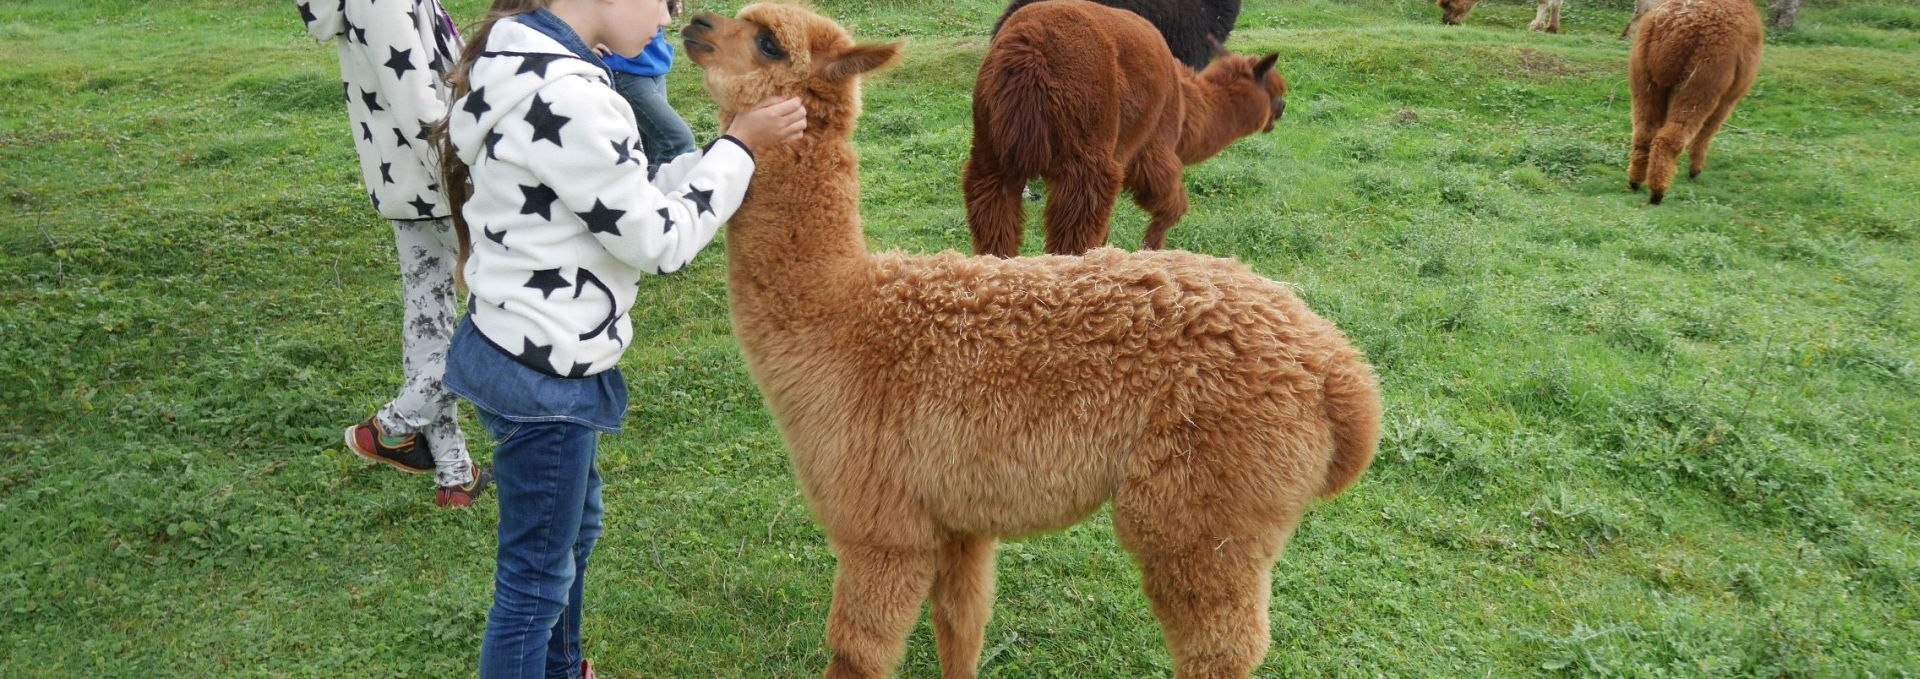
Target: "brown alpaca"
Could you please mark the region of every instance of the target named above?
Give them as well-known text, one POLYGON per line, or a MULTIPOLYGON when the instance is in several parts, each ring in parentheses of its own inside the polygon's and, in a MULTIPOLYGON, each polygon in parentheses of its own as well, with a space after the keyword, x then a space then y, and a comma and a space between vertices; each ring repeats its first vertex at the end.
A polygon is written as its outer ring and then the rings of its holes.
POLYGON ((801 96, 809 113, 807 135, 794 145, 760 150, 753 188, 726 230, 730 316, 749 371, 774 415, 805 497, 839 562, 825 637, 832 654, 826 677, 882 677, 894 671, 923 602, 929 599, 944 676, 974 677, 991 607, 995 539, 1065 529, 1111 500, 1116 534, 1143 571, 1145 589, 1182 677, 1248 677, 1267 651, 1270 570, 1307 505, 1343 491, 1369 466, 1378 438, 1380 404, 1372 370, 1336 329, 1287 290, 1232 261, 1181 252, 1092 251, 1084 257, 1014 258, 870 254, 860 225, 858 159, 850 139, 861 107, 860 75, 896 60, 898 45, 855 45, 844 29, 800 6, 757 4, 742 8, 736 21, 703 13, 683 31, 687 52, 699 66, 725 120, 769 96, 801 96))
POLYGON ((964 173, 964 191, 975 254, 1017 256, 1023 227, 1021 192, 1029 178, 1042 177, 1050 190, 1044 213, 1047 254, 1079 254, 1106 243, 1113 204, 1123 185, 1152 218, 1143 245, 1150 250, 1164 248, 1166 232, 1183 217, 1189 206, 1182 180, 1183 168, 1210 158, 1238 139, 1272 127, 1284 110, 1285 82, 1273 67, 1277 54, 1260 59, 1223 55, 1198 73, 1175 60, 1157 28, 1135 13, 1080 0, 1049 0, 1020 8, 1009 16, 994 39, 980 69, 973 97, 973 145, 964 173))
MULTIPOLYGON (((1529 30, 1556 34, 1560 32, 1560 16, 1563 0, 1539 0, 1535 19, 1529 24, 1529 30)), ((1449 25, 1460 25, 1467 15, 1482 0, 1437 0, 1436 5, 1443 10, 1442 22, 1449 25)))
POLYGON ((1671 181, 1679 153, 1690 149, 1689 178, 1697 177, 1704 168, 1711 140, 1756 79, 1761 57, 1764 34, 1759 15, 1751 0, 1666 0, 1651 8, 1643 18, 1631 52, 1629 70, 1634 128, 1628 173, 1630 190, 1637 192, 1643 183, 1651 190, 1650 204, 1661 204, 1671 181))

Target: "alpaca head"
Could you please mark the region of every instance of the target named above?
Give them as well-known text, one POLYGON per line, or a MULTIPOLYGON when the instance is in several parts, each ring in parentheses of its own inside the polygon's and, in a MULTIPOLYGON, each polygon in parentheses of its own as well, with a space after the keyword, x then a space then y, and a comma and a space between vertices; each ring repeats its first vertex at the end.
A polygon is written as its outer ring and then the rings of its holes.
POLYGON ((1442 22, 1448 25, 1457 25, 1463 22, 1466 16, 1480 0, 1437 0, 1437 6, 1443 10, 1442 22))
POLYGON ((1220 95, 1219 102, 1226 106, 1222 110, 1239 112, 1245 120, 1236 119, 1235 134, 1242 136, 1258 131, 1271 132, 1275 122, 1284 114, 1287 83, 1275 67, 1278 55, 1274 54, 1258 57, 1234 55, 1222 51, 1201 75, 1220 95))
POLYGON ((849 126, 859 113, 859 76, 896 61, 900 44, 858 45, 840 25, 801 6, 757 2, 741 9, 736 20, 706 12, 694 17, 682 33, 688 55, 704 72, 705 86, 720 108, 723 125, 730 122, 734 114, 749 110, 770 97, 799 96, 809 111, 809 120, 849 126))

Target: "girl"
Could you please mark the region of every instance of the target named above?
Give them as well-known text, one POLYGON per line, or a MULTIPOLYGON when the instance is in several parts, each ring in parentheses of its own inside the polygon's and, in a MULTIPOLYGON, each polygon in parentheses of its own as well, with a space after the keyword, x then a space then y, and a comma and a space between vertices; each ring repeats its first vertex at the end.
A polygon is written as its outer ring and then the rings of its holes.
POLYGON ((678 271, 708 244, 741 202, 754 169, 753 150, 797 139, 806 123, 798 100, 784 100, 737 117, 721 139, 663 165, 651 180, 630 107, 612 87, 611 75, 589 45, 604 44, 617 53, 637 53, 669 22, 664 0, 497 0, 451 75, 455 95, 441 152, 466 260, 461 270, 470 292, 469 314, 455 334, 447 371, 447 386, 471 402, 497 445, 494 458, 500 505, 495 595, 481 651, 481 677, 591 677, 579 651, 584 569, 601 530, 600 478, 595 468, 598 435, 617 431, 628 400, 617 362, 633 336, 629 314, 642 275, 678 271))
POLYGON ((434 472, 439 487, 435 504, 444 507, 466 507, 486 489, 489 472, 474 467, 455 418, 455 397, 441 385, 455 313, 453 263, 455 251, 447 203, 440 190, 438 161, 425 134, 444 117, 449 98, 442 79, 461 45, 451 22, 437 0, 304 0, 296 3, 310 35, 318 41, 336 41, 348 109, 367 193, 377 212, 391 222, 401 263, 405 320, 402 325, 404 381, 398 396, 368 419, 345 430, 346 445, 359 456, 411 473, 434 472))

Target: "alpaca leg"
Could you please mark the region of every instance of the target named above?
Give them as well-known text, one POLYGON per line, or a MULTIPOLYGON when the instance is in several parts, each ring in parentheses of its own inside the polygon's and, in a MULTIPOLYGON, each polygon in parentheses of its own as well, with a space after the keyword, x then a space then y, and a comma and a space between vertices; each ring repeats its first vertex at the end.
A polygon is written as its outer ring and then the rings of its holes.
POLYGON ((975 536, 952 536, 941 545, 932 588, 932 617, 943 677, 947 679, 971 679, 976 676, 987 623, 990 617, 994 588, 994 542, 991 538, 975 536))
POLYGON ((839 562, 827 627, 827 644, 833 657, 824 676, 831 679, 891 677, 904 652, 904 644, 934 577, 934 551, 929 549, 840 542, 834 545, 839 562))
POLYGON ((1559 33, 1559 24, 1558 20, 1561 0, 1538 0, 1536 17, 1529 25, 1529 30, 1553 33, 1559 33))
POLYGON ((1110 159, 1101 157, 1092 161, 1070 165, 1047 177, 1048 201, 1044 211, 1046 238, 1045 253, 1050 254, 1077 255, 1106 244, 1114 202, 1121 188, 1122 170, 1110 159))
POLYGON ((1269 417, 1249 433, 1247 422, 1210 422, 1203 419, 1140 445, 1112 502, 1116 535, 1141 568, 1145 591, 1174 660, 1176 679, 1247 678, 1264 658, 1269 645, 1268 610, 1271 568, 1321 478, 1302 479, 1284 460, 1299 456, 1286 451, 1299 443, 1326 437, 1273 429, 1269 417))
POLYGON ((965 168, 963 183, 969 228, 972 234, 974 253, 978 255, 990 254, 1002 257, 1018 256, 1023 224, 1022 190, 1026 181, 1007 177, 977 145, 965 168))
POLYGON ((1704 169, 1711 141, 1731 113, 1737 99, 1729 96, 1720 104, 1704 123, 1689 147, 1689 179, 1697 178, 1704 169))
POLYGON ((1668 91, 1651 83, 1643 82, 1641 76, 1632 76, 1632 104, 1633 132, 1628 173, 1630 191, 1638 192, 1647 179, 1647 170, 1653 137, 1664 122, 1667 106, 1668 91))
POLYGON ((1128 184, 1136 204, 1152 216, 1143 241, 1143 249, 1157 250, 1164 249, 1167 232, 1184 217, 1190 205, 1181 180, 1183 167, 1176 156, 1168 151, 1163 153, 1144 153, 1137 159, 1130 173, 1128 184))
POLYGON ((1704 169, 1711 141, 1728 118, 1737 103, 1749 92, 1757 74, 1753 67, 1742 68, 1736 75, 1734 84, 1721 97, 1719 104, 1696 136, 1690 151, 1690 167, 1689 178, 1696 178, 1704 169))

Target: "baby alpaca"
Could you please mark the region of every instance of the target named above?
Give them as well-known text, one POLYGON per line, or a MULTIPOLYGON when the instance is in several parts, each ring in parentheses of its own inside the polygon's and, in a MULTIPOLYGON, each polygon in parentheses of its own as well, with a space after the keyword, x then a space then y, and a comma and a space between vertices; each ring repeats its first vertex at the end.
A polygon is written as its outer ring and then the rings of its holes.
POLYGON ((1046 0, 1014 11, 992 43, 979 71, 973 98, 973 144, 962 182, 975 254, 1017 256, 1023 227, 1022 189, 1031 177, 1043 177, 1050 192, 1044 215, 1047 254, 1076 254, 1106 244, 1114 202, 1123 186, 1152 218, 1142 245, 1150 250, 1164 247, 1166 232, 1183 217, 1189 206, 1182 180, 1184 167, 1211 158, 1240 137, 1269 130, 1284 111, 1285 82, 1274 68, 1276 54, 1258 59, 1223 54, 1200 73, 1177 63, 1152 25, 1136 14, 1082 0, 1046 0))
POLYGON ((945 677, 974 677, 991 608, 995 540, 1067 528, 1111 501, 1117 538, 1134 557, 1180 678, 1249 676, 1267 652, 1270 570, 1309 503, 1344 491, 1366 469, 1376 449, 1381 406, 1372 370, 1332 324, 1318 317, 1288 290, 1235 262, 1188 253, 1096 250, 1083 257, 1015 258, 869 254, 859 217, 858 159, 850 139, 860 110, 860 77, 897 59, 897 45, 856 45, 842 27, 798 6, 754 4, 733 19, 701 14, 682 34, 725 120, 772 95, 803 97, 809 117, 805 139, 760 152, 753 188, 726 230, 730 316, 750 374, 773 413, 802 490, 839 563, 825 635, 832 654, 826 677, 883 677, 894 672, 922 604, 930 598, 938 652, 945 677))
POLYGON ((1758 11, 1750 0, 1667 0, 1652 7, 1643 18, 1630 55, 1629 70, 1632 103, 1633 133, 1628 173, 1630 190, 1637 192, 1644 183, 1651 190, 1650 204, 1661 205, 1672 178, 1679 153, 1690 149, 1689 178, 1697 177, 1704 169, 1711 141, 1737 104, 1749 91, 1757 76, 1763 45, 1763 30, 1758 11))

